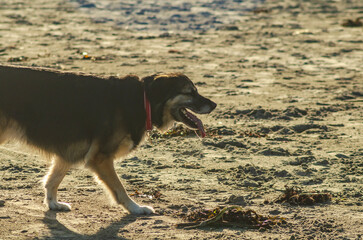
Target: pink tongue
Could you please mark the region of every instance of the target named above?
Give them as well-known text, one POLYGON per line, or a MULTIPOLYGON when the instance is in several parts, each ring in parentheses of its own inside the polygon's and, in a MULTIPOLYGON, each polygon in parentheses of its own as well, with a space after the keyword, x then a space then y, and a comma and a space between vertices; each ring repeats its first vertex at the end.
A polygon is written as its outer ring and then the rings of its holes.
POLYGON ((196 124, 200 132, 202 138, 204 138, 206 135, 203 124, 201 120, 191 113, 187 111, 186 112, 186 113, 190 119, 192 119, 196 124))

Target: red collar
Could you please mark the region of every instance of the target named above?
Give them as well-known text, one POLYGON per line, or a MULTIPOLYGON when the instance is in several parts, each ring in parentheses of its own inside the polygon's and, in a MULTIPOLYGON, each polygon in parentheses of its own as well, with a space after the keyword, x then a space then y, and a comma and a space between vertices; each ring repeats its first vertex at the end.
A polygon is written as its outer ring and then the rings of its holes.
POLYGON ((146 130, 148 131, 152 130, 152 126, 151 111, 151 106, 149 101, 146 95, 145 89, 144 91, 144 105, 146 113, 146 130))

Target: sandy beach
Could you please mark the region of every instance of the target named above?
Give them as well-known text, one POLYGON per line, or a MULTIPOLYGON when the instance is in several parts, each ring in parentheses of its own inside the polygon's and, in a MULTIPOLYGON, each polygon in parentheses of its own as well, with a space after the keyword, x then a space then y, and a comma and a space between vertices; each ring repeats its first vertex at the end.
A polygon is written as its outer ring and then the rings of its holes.
POLYGON ((59 188, 59 200, 71 203, 73 210, 69 212, 48 211, 43 203, 43 192, 42 180, 50 164, 39 154, 11 141, 0 146, 0 239, 338 239, 363 239, 363 233, 363 12, 363 2, 359 0, 341 1, 301 1, 297 0, 257 1, 226 0, 222 1, 142 1, 32 0, 0 0, 0 64, 47 67, 53 69, 106 76, 135 74, 141 77, 160 72, 182 72, 192 79, 201 93, 216 102, 219 107, 209 115, 200 116, 207 130, 207 137, 203 139, 186 131, 172 132, 167 135, 154 134, 153 142, 145 142, 129 156, 116 162, 117 172, 129 192, 137 202, 153 206, 157 210, 155 215, 138 217, 127 214, 121 207, 110 203, 103 188, 94 179, 91 172, 81 168, 70 171, 59 188), (234 224, 217 224, 191 229, 180 228, 177 224, 188 222, 188 214, 195 211, 237 205, 262 215, 283 218, 285 222, 269 228, 256 228, 234 224), (330 201, 307 205, 275 202, 288 186, 305 192, 330 194, 330 201))

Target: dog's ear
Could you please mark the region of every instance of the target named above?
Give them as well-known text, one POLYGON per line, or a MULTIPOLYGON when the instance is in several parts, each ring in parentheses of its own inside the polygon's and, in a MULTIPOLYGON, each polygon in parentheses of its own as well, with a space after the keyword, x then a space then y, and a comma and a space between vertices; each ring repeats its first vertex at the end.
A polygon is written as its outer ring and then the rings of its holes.
POLYGON ((146 88, 150 87, 151 82, 154 80, 157 75, 158 74, 154 74, 154 75, 147 76, 141 79, 143 80, 140 80, 144 83, 144 87, 146 88))
POLYGON ((177 95, 177 92, 185 85, 187 81, 191 81, 184 75, 180 74, 156 74, 142 78, 144 85, 145 90, 148 97, 151 102, 156 102, 161 103, 166 101, 170 98, 177 95))
POLYGON ((157 74, 149 76, 143 78, 144 83, 144 87, 148 96, 150 101, 157 102, 161 103, 165 101, 174 95, 174 91, 179 88, 178 87, 178 81, 175 81, 177 77, 170 76, 166 74, 164 75, 157 74))
POLYGON ((150 98, 150 94, 151 88, 152 83, 157 75, 158 74, 154 74, 154 75, 147 76, 141 79, 141 81, 142 81, 144 85, 144 89, 148 98, 150 98))

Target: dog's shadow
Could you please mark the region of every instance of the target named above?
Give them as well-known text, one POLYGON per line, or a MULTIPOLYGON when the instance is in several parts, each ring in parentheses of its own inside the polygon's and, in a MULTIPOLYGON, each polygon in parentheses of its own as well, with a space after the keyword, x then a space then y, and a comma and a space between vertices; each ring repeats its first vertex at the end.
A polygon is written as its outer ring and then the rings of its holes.
POLYGON ((121 229, 131 223, 136 221, 137 217, 132 215, 127 215, 123 217, 119 220, 115 222, 110 223, 109 227, 102 228, 96 233, 91 235, 78 233, 70 229, 63 224, 57 220, 57 212, 55 211, 49 210, 44 213, 44 217, 42 221, 48 228, 50 230, 51 236, 47 236, 42 239, 46 239, 75 239, 79 240, 80 239, 118 239, 122 240, 127 238, 117 236, 120 230, 121 229))

